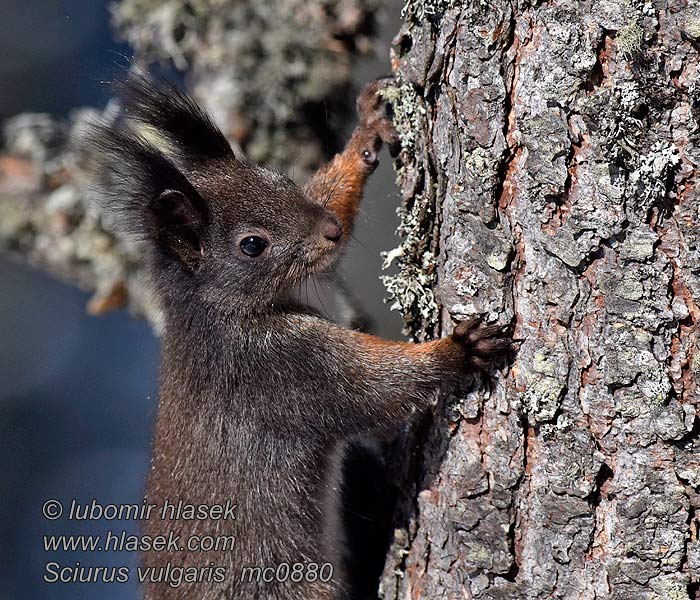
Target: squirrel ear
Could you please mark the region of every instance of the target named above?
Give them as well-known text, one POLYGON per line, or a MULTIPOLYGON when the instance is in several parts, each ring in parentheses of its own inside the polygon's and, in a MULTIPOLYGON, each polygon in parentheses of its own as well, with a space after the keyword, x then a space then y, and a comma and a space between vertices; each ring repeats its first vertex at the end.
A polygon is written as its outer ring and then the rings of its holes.
POLYGON ((188 270, 196 270, 203 255, 203 239, 207 219, 206 207, 198 195, 191 197, 187 194, 176 190, 166 189, 148 203, 148 208, 154 221, 153 225, 154 237, 156 242, 164 253, 176 259, 188 270))
POLYGON ((193 271, 199 266, 203 253, 203 242, 208 224, 208 208, 206 202, 186 177, 165 154, 127 124, 123 126, 96 122, 86 131, 86 144, 95 151, 93 180, 94 200, 103 211, 114 213, 114 222, 124 235, 146 241, 156 250, 155 256, 180 263, 186 270, 193 271))

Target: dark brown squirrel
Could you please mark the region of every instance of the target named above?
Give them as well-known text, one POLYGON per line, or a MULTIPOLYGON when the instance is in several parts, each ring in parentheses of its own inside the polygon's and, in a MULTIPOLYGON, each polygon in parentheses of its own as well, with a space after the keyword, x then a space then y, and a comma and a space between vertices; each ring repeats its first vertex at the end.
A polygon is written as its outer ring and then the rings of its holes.
POLYGON ((161 519, 155 511, 145 525, 144 535, 179 535, 177 548, 143 553, 142 569, 151 568, 144 585, 147 600, 201 599, 336 600, 346 597, 338 500, 341 458, 345 442, 356 435, 396 428, 428 403, 441 383, 461 380, 468 373, 486 368, 512 348, 502 328, 470 320, 457 325, 452 336, 426 343, 392 342, 340 327, 293 300, 291 292, 308 275, 327 270, 337 261, 351 232, 366 178, 374 171, 382 141, 395 146, 398 139, 379 93, 384 81, 367 84, 357 100, 359 123, 345 149, 300 188, 284 176, 256 166, 235 155, 223 134, 192 99, 173 87, 136 74, 123 84, 123 120, 98 126, 93 133, 102 195, 126 231, 143 239, 156 292, 164 313, 159 403, 147 501, 154 504, 235 505, 235 519, 161 519), (225 551, 188 550, 185 545, 194 536, 235 536, 235 546, 225 551))

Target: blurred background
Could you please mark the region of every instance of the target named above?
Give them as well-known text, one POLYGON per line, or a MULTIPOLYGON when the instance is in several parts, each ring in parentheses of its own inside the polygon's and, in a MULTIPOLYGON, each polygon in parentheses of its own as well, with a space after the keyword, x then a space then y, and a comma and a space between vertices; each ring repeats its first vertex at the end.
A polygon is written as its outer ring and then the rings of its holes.
MULTIPOLYGON (((158 341, 148 320, 132 317, 124 310, 109 310, 115 287, 97 299, 89 316, 85 309, 92 295, 54 277, 58 273, 92 288, 90 257, 78 255, 65 273, 51 257, 61 249, 61 231, 37 244, 36 220, 22 223, 22 238, 17 237, 17 208, 28 196, 32 202, 57 202, 68 197, 61 169, 43 168, 40 187, 24 188, 15 181, 25 174, 24 159, 33 165, 49 159, 40 153, 23 150, 27 131, 16 124, 5 130, 0 189, 0 237, 5 236, 0 255, 0 564, 0 600, 87 599, 132 599, 138 596, 134 578, 123 584, 44 583, 45 565, 52 560, 67 565, 135 566, 135 557, 126 553, 45 552, 42 537, 49 534, 104 533, 116 525, 105 522, 48 521, 41 514, 42 504, 51 497, 65 502, 138 503, 142 499, 157 392, 158 341), (22 257, 41 267, 30 267, 22 257)), ((116 40, 114 19, 126 24, 138 8, 167 21, 169 1, 122 2, 132 13, 110 11, 108 2, 73 0, 10 0, 3 4, 0 26, 0 117, 4 122, 20 113, 46 113, 58 124, 86 105, 101 110, 110 99, 110 88, 102 82, 118 74, 135 43, 147 56, 152 40, 121 29, 130 44, 116 40)), ((381 252, 398 245, 394 234, 398 196, 388 155, 384 149, 380 166, 370 181, 352 245, 341 270, 344 281, 371 318, 374 332, 391 339, 400 337, 401 320, 383 301, 385 291, 380 279, 381 252)), ((346 3, 370 15, 369 21, 351 32, 335 32, 330 39, 351 57, 349 76, 355 86, 389 72, 388 44, 398 29, 400 4, 392 0, 379 6, 366 3, 346 3)), ((353 119, 346 107, 318 97, 303 105, 302 123, 287 128, 291 140, 296 135, 313 150, 315 131, 327 154, 352 130, 353 119)), ((274 119, 255 118, 223 124, 248 153, 285 169, 284 161, 268 151, 253 129, 265 127, 274 133, 274 119)), ((201 91, 207 84, 214 95, 227 91, 215 80, 216 68, 205 58, 191 58, 186 47, 181 56, 160 56, 170 73, 199 64, 199 76, 190 86, 201 91)), ((49 126, 40 119, 32 121, 31 134, 41 137, 49 126)), ((187 21, 175 23, 176 39, 188 41, 187 21)), ((137 525, 120 522, 117 527, 135 533, 137 525)), ((185 14, 196 15, 196 7, 185 2, 185 14)), ((256 51, 260 62, 266 61, 265 47, 256 51)), ((248 25, 228 22, 230 32, 248 25)), ((315 162, 312 150, 307 151, 309 166, 315 162)), ((353 97, 339 84, 340 96, 353 97)), ((348 19, 337 11, 328 18, 348 19)), ((242 95, 239 108, 252 100, 242 95)), ((63 224, 72 236, 76 226, 63 224)), ((215 2, 220 12, 227 2, 215 2)), ((151 32, 157 35, 157 18, 151 32)))

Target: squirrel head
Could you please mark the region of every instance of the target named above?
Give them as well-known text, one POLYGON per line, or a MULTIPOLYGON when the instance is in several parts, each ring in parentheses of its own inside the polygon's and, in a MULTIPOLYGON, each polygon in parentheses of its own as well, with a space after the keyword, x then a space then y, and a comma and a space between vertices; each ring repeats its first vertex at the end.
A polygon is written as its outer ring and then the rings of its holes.
POLYGON ((251 164, 235 154, 223 134, 195 101, 174 87, 140 74, 130 76, 120 87, 123 113, 112 123, 95 124, 89 135, 96 165, 96 186, 102 209, 114 213, 113 220, 123 232, 144 240, 160 295, 183 298, 197 297, 207 302, 247 308, 264 307, 284 298, 303 278, 329 267, 337 257, 342 234, 337 218, 321 204, 307 197, 288 177, 251 164))

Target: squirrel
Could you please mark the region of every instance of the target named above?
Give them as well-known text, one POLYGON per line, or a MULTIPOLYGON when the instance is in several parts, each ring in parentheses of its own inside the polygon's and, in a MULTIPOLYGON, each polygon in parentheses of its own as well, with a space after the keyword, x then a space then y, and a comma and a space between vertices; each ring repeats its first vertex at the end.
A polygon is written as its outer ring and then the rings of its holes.
POLYGON ((338 326, 292 298, 291 291, 307 276, 330 269, 339 260, 353 226, 366 180, 378 164, 377 154, 383 142, 395 148, 399 140, 380 92, 387 80, 368 83, 357 98, 359 123, 345 148, 300 188, 285 176, 257 166, 235 154, 225 136, 195 101, 175 87, 142 73, 129 76, 121 87, 123 120, 97 124, 91 134, 103 207, 112 211, 125 232, 143 240, 154 289, 164 312, 158 411, 146 500, 158 506, 182 502, 199 507, 235 503, 235 518, 163 519, 155 511, 145 523, 144 535, 176 537, 173 547, 149 549, 141 555, 146 600, 206 599, 339 600, 347 597, 338 502, 343 446, 353 436, 396 429, 418 410, 426 409, 440 385, 483 370, 510 352, 511 342, 502 327, 472 319, 457 324, 451 336, 424 343, 389 341, 338 326), (186 545, 197 536, 236 541, 224 551, 186 545))

